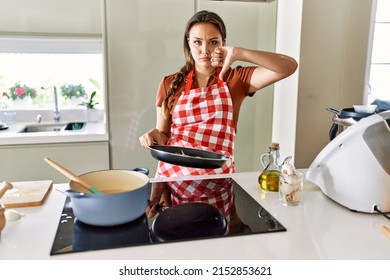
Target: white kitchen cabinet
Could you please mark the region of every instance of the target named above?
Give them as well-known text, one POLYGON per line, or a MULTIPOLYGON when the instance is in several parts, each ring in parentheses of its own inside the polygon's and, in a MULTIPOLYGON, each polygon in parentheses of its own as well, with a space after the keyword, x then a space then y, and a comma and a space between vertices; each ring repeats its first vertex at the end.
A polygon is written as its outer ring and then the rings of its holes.
POLYGON ((89 35, 100 36, 102 32, 101 1, 91 0, 58 0, 54 1, 50 0, 0 0, 0 32, 10 35, 17 34, 45 35, 52 34, 58 34, 62 36, 66 34, 79 35, 89 35))
POLYGON ((66 177, 45 162, 43 157, 49 157, 67 168, 77 175, 82 174, 86 172, 104 169, 109 169, 109 141, 103 141, 101 142, 60 143, 52 144, 16 145, 4 145, 0 146, 0 153, 1 157, 0 166, 0 181, 19 181, 42 180, 52 180, 56 183, 65 183, 69 181, 66 177))

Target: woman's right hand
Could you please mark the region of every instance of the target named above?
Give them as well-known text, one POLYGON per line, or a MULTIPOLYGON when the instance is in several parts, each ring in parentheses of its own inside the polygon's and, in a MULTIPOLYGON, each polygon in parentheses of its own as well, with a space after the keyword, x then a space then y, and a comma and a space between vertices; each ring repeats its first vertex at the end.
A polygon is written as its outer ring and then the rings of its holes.
POLYGON ((168 140, 168 136, 156 128, 149 131, 140 137, 139 138, 140 143, 142 147, 147 148, 152 145, 164 145, 166 144, 168 140))

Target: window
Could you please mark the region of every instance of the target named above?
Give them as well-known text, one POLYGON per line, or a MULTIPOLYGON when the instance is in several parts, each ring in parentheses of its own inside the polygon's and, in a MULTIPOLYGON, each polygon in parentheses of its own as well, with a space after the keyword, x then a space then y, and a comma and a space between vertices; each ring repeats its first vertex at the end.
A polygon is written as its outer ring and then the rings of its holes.
POLYGON ((75 108, 82 101, 89 97, 92 92, 96 91, 96 101, 103 106, 103 76, 104 78, 102 38, 42 38, 0 37, 0 108, 13 108, 17 102, 11 97, 11 93, 15 93, 15 89, 19 88, 18 94, 27 94, 29 89, 35 93, 30 104, 22 103, 24 107, 16 109, 53 109, 54 99, 54 86, 57 90, 59 105, 63 108, 75 108), (77 92, 79 99, 75 102, 69 97, 77 92))
POLYGON ((367 98, 367 103, 371 103, 376 99, 390 102, 390 51, 389 53, 390 43, 388 39, 390 36, 390 1, 386 0, 377 0, 377 4, 375 17, 371 59, 369 73, 369 88, 367 98))

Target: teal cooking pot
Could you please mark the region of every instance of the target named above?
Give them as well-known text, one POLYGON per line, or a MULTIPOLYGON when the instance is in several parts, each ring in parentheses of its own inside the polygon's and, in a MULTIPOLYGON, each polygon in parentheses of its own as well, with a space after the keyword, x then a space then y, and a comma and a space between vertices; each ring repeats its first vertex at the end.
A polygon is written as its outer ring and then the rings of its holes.
POLYGON ((148 198, 150 191, 148 172, 147 168, 137 168, 133 170, 103 170, 86 173, 79 176, 82 180, 98 189, 102 193, 85 193, 85 189, 72 179, 69 184, 70 189, 64 192, 70 197, 74 215, 80 221, 87 224, 97 226, 114 226, 130 222, 142 216, 145 212, 148 202, 148 198))

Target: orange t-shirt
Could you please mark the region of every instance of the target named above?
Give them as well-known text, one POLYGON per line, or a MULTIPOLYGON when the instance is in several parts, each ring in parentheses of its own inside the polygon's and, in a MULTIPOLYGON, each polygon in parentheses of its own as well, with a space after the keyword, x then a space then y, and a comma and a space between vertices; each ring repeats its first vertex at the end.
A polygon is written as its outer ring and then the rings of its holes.
MULTIPOLYGON (((255 66, 250 66, 246 67, 238 66, 233 69, 232 68, 228 69, 224 75, 224 81, 226 82, 229 89, 232 100, 233 108, 233 117, 235 129, 237 130, 237 124, 241 105, 246 96, 254 96, 254 93, 249 93, 250 80, 252 76, 253 72, 256 68, 255 66)), ((170 74, 172 75, 165 76, 160 83, 157 94, 156 101, 156 106, 160 108, 170 89, 171 84, 174 78, 175 74, 170 74)), ((208 81, 207 86, 209 86, 217 83, 218 81, 215 71, 210 77, 208 81)), ((175 104, 180 96, 179 94, 170 97, 168 106, 172 108, 171 105, 175 104)), ((179 85, 178 89, 179 93, 185 90, 185 82, 179 85)), ((193 88, 197 88, 198 86, 195 78, 194 81, 193 88)))

